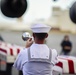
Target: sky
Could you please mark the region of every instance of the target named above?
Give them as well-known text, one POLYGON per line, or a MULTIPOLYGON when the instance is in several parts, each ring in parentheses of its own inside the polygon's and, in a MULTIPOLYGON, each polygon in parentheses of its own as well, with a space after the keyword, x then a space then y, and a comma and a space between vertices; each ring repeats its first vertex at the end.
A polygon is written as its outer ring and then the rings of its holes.
MULTIPOLYGON (((52 10, 53 5, 54 6, 58 6, 62 8, 62 10, 64 10, 70 6, 73 2, 74 1, 76 1, 76 0, 59 0, 55 2, 52 1, 54 0, 27 0, 28 4, 28 7, 26 11, 23 15, 22 18, 23 18, 23 22, 27 23, 30 22, 37 20, 43 20, 47 19, 51 16, 52 10)), ((3 21, 7 22, 12 21, 13 22, 14 20, 14 22, 18 19, 16 18, 9 18, 5 16, 1 13, 1 10, 0 13, 0 22, 5 22, 3 21)))

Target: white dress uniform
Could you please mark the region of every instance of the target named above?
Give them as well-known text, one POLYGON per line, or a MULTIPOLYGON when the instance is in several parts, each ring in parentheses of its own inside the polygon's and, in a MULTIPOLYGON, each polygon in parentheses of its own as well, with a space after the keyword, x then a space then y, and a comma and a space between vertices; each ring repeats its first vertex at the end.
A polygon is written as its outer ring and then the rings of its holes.
MULTIPOLYGON (((58 63, 57 55, 58 57, 58 55, 56 50, 54 49, 49 49, 47 45, 45 44, 37 44, 36 43, 32 44, 29 48, 23 48, 25 49, 21 50, 16 59, 16 61, 15 61, 13 66, 19 70, 22 70, 23 74, 24 75, 52 75, 52 67, 57 63, 58 63)), ((42 24, 37 24, 32 27, 32 31, 36 33, 45 33, 46 32, 47 33, 50 29, 50 27, 42 24)))

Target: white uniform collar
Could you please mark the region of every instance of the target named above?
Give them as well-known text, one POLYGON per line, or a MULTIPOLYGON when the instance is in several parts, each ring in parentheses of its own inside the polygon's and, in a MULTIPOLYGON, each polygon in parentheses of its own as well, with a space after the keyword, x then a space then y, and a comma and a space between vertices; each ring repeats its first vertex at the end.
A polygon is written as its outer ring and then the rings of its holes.
POLYGON ((47 45, 45 44, 35 44, 35 43, 31 45, 30 50, 31 56, 31 58, 33 54, 34 58, 48 58, 46 57, 47 55, 49 59, 49 49, 47 45))
POLYGON ((45 46, 43 47, 49 47, 45 44, 40 44, 34 43, 30 46, 33 47, 33 46, 36 47, 34 46, 39 47, 45 46))

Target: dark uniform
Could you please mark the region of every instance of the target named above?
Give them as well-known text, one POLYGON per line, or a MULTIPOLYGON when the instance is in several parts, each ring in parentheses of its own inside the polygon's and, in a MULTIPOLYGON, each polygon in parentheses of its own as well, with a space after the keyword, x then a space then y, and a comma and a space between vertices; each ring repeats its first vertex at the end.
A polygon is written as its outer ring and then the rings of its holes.
POLYGON ((69 54, 72 49, 72 44, 70 40, 69 41, 69 37, 70 36, 66 35, 65 34, 64 39, 61 43, 62 50, 61 54, 62 53, 65 55, 69 55, 69 54))

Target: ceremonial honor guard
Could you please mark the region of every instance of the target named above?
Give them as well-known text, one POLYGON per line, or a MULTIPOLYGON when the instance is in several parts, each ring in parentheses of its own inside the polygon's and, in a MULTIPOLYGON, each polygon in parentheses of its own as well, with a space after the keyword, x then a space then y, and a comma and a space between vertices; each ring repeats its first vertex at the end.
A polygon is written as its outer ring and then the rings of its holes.
POLYGON ((56 50, 54 49, 48 48, 48 47, 44 42, 47 37, 48 37, 48 32, 50 31, 51 27, 47 25, 43 24, 34 24, 31 28, 33 33, 33 37, 34 39, 33 41, 30 37, 26 42, 26 48, 25 48, 22 50, 21 50, 16 59, 13 65, 13 66, 19 70, 22 70, 23 74, 24 75, 52 75, 52 67, 57 63, 58 63, 57 55, 58 57, 58 55, 56 50))

